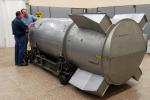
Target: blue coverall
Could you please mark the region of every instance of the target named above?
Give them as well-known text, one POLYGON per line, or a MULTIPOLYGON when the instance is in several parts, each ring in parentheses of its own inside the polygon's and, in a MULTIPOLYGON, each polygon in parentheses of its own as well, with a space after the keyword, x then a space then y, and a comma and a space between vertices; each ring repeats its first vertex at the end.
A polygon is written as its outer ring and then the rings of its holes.
POLYGON ((26 31, 28 28, 28 26, 24 23, 23 23, 21 19, 16 17, 12 22, 12 29, 15 39, 15 64, 18 65, 24 63, 24 57, 25 57, 24 53, 25 49, 24 51, 26 44, 26 31))
MULTIPOLYGON (((37 19, 36 17, 32 15, 28 15, 27 17, 23 17, 22 20, 26 25, 28 25, 35 22, 37 19)), ((27 50, 28 38, 28 34, 29 30, 27 30, 26 33, 27 33, 26 36, 26 43, 25 50, 25 54, 27 54, 27 50)))

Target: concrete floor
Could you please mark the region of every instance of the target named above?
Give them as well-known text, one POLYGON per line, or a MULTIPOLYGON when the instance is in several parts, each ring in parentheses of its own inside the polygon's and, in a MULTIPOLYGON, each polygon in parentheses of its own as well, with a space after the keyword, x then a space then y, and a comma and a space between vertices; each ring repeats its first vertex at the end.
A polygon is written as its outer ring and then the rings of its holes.
POLYGON ((142 68, 143 74, 139 82, 136 82, 136 81, 132 79, 130 80, 125 84, 121 86, 111 86, 106 93, 107 94, 103 97, 98 97, 81 91, 74 87, 70 85, 68 85, 64 86, 60 84, 58 79, 55 76, 48 72, 36 66, 32 65, 30 65, 26 67, 19 67, 15 66, 13 62, 14 58, 13 51, 14 53, 13 48, 9 48, 5 49, 0 49, 0 100, 150 100, 150 55, 145 55, 145 57, 140 67, 142 68))

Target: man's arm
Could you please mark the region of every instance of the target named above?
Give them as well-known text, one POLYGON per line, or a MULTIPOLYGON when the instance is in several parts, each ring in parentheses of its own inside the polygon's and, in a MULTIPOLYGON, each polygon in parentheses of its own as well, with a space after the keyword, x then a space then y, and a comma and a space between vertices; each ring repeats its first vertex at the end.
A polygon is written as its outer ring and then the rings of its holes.
POLYGON ((20 22, 19 20, 17 24, 18 26, 19 27, 23 30, 27 30, 28 28, 28 27, 25 23, 20 20, 20 22))
POLYGON ((31 15, 32 17, 33 22, 37 21, 37 18, 35 16, 31 15))
POLYGON ((12 21, 11 25, 13 34, 15 35, 14 26, 14 21, 12 21))

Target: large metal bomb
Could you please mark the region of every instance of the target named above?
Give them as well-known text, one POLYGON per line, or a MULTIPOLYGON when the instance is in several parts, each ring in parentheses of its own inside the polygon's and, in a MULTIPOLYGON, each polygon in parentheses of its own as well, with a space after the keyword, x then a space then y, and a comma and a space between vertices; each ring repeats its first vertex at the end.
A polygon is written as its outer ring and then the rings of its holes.
MULTIPOLYGON (((56 68, 59 76, 64 75, 62 79, 66 79, 65 74, 62 74, 61 69, 65 68, 70 65, 72 67, 76 67, 75 73, 70 74, 70 78, 68 79, 69 83, 82 90, 101 96, 103 96, 110 84, 117 85, 121 85, 127 81, 131 78, 138 80, 142 73, 139 67, 146 51, 146 41, 144 40, 142 27, 143 29, 146 24, 147 20, 144 14, 133 14, 117 15, 111 19, 104 14, 83 14, 79 15, 70 15, 70 19, 57 19, 53 18, 47 19, 42 19, 36 22, 35 27, 30 30, 30 41, 32 52, 34 49, 34 56, 32 60, 36 59, 36 63, 42 62, 41 65, 46 66, 43 62, 48 60, 52 61, 56 63, 61 62, 60 58, 67 62, 67 66, 63 62, 64 67, 60 64, 58 68, 56 68), (42 59, 39 62, 39 58, 42 59)), ((68 70, 65 72, 69 72, 68 70)))

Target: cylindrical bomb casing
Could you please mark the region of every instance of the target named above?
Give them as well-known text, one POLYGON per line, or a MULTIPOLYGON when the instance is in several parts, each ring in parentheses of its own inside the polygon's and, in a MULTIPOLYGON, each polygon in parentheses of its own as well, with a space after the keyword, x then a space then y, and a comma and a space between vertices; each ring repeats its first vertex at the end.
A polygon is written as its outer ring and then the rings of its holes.
MULTIPOLYGON (((30 38, 31 48, 37 48, 41 51, 56 58, 63 55, 65 59, 73 64, 77 65, 77 67, 82 70, 77 70, 71 79, 70 83, 79 88, 86 91, 90 91, 95 94, 103 95, 107 88, 109 84, 119 85, 124 83, 132 77, 138 80, 141 74, 139 67, 146 51, 146 43, 143 36, 143 31, 141 26, 133 19, 128 18, 122 19, 113 19, 117 21, 113 24, 107 16, 102 14, 96 14, 92 15, 72 15, 70 16, 72 20, 68 19, 57 19, 53 18, 49 19, 44 19, 40 20, 35 23, 35 27, 30 30, 30 38), (84 85, 77 81, 82 81, 86 83, 84 85), (84 73, 87 78, 83 79, 84 73), (91 78, 86 76, 90 76, 89 73, 94 73, 91 74, 91 78), (98 87, 92 87, 96 85, 98 87), (100 80, 98 81, 94 79, 100 80)), ((142 25, 144 27, 146 20, 146 18, 142 25)), ((143 20, 143 16, 141 19, 143 20)), ((139 17, 138 21, 139 23, 139 17)))

